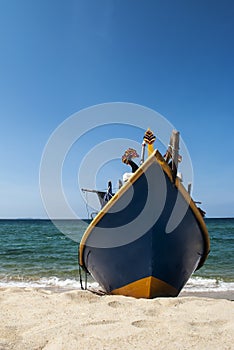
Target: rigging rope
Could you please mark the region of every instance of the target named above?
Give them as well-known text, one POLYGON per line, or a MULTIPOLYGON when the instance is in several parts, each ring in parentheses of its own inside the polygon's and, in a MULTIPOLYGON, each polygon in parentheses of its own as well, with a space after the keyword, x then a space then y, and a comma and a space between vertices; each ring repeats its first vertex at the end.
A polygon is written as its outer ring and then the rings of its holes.
POLYGON ((84 194, 85 192, 85 202, 87 214, 88 219, 90 219, 90 216, 88 202, 88 192, 83 190, 82 191, 84 194))

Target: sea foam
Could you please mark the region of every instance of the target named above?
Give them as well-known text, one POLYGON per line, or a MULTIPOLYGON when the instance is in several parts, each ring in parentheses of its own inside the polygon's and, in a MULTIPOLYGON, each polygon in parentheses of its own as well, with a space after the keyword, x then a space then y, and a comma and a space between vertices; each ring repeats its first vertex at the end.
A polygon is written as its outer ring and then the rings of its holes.
MULTIPOLYGON (((0 280, 0 287, 16 287, 25 288, 29 287, 34 288, 54 288, 64 290, 77 289, 81 289, 80 281, 76 279, 61 279, 55 276, 49 277, 43 277, 37 280, 16 279, 10 278, 5 277, 0 280)), ((200 277, 191 277, 183 289, 183 291, 188 292, 213 292, 234 291, 234 282, 226 282, 221 280, 204 278, 200 277)), ((93 289, 91 290, 96 290, 100 288, 97 282, 88 282, 87 287, 93 289)), ((83 284, 84 287, 84 281, 83 284)))

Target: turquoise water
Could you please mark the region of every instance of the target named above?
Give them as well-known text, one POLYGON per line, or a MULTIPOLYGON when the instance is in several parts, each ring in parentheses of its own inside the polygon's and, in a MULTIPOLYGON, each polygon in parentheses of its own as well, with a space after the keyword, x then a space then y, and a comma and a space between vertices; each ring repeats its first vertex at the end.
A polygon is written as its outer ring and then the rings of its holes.
MULTIPOLYGON (((12 285, 23 286, 50 286, 80 288, 77 257, 78 244, 88 224, 83 221, 64 221, 60 222, 68 234, 68 236, 63 235, 53 224, 50 220, 0 220, 0 286, 8 286, 12 285), (76 240, 68 239, 69 236, 76 240)), ((196 272, 185 287, 190 290, 234 290, 234 274, 233 270, 234 262, 234 219, 206 219, 206 223, 209 231, 211 242, 211 251, 208 259, 200 270, 196 272)))
POLYGON ((211 250, 208 258, 204 265, 195 275, 212 278, 222 279, 225 281, 230 281, 234 282, 234 219, 205 219, 209 233, 211 245, 211 250))
MULTIPOLYGON (((61 233, 53 224, 50 220, 0 220, 0 243, 1 247, 0 254, 0 283, 33 283, 40 281, 42 284, 51 283, 61 280, 78 280, 78 271, 77 256, 78 244, 61 233)), ((86 222, 64 221, 61 225, 65 227, 72 236, 75 232, 78 242, 80 240, 84 231, 87 226, 86 222)))

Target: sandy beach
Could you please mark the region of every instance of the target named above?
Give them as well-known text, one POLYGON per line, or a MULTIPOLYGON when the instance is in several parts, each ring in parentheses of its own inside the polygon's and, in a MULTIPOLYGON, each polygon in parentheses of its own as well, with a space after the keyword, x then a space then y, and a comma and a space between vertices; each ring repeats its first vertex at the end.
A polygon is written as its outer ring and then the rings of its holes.
POLYGON ((16 349, 21 350, 38 350, 107 349, 218 349, 234 349, 234 305, 232 301, 225 299, 183 296, 176 298, 161 298, 149 300, 118 296, 99 296, 87 291, 76 290, 64 292, 59 292, 48 290, 28 288, 11 288, 0 288, 1 309, 0 314, 1 319, 0 332, 0 350, 16 349))

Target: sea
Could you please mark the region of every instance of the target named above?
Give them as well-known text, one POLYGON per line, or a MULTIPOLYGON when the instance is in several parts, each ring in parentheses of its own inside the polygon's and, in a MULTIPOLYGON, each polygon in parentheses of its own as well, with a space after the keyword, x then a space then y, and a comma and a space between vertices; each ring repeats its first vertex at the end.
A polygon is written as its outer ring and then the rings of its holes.
MULTIPOLYGON (((59 290, 81 289, 78 261, 78 249, 79 243, 84 232, 88 225, 88 221, 82 220, 73 221, 71 220, 65 220, 60 222, 64 229, 65 235, 49 220, 30 219, 8 220, 2 219, 0 222, 0 287, 24 287, 51 288, 59 290)), ((234 218, 209 218, 205 220, 209 232, 211 244, 211 250, 208 258, 203 267, 194 273, 187 283, 183 290, 191 292, 217 292, 234 291, 234 218)), ((88 275, 88 287, 98 287, 96 282, 88 275)), ((81 278, 84 280, 84 273, 81 278)))

